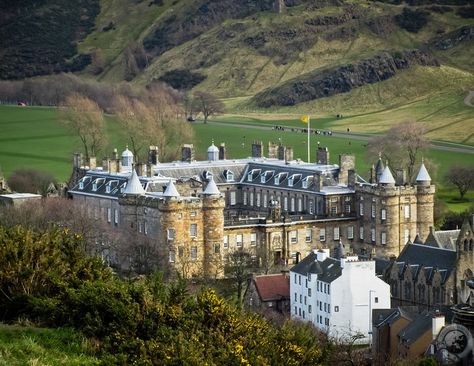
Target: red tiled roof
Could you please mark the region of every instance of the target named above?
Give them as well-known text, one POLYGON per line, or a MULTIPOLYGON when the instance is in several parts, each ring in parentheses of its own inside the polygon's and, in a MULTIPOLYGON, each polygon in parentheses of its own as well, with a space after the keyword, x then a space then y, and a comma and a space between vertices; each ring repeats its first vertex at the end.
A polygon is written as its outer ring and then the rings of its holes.
POLYGON ((274 274, 268 275, 256 276, 254 280, 255 282, 256 288, 262 301, 266 301, 279 300, 283 298, 289 298, 290 291, 289 280, 289 276, 284 274, 274 274))

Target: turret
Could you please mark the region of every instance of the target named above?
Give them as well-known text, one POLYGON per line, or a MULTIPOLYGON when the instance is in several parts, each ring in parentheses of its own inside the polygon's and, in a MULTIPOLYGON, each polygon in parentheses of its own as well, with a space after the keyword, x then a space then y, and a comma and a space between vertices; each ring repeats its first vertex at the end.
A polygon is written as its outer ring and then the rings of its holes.
POLYGON ((429 228, 434 225, 434 202, 435 186, 431 184, 431 178, 422 160, 420 168, 416 178, 416 182, 417 214, 417 232, 422 238, 426 238, 429 233, 429 228))
MULTIPOLYGON (((394 187, 395 185, 395 180, 388 166, 388 165, 384 168, 383 172, 378 180, 378 184, 383 186, 390 187, 394 187)), ((377 171, 377 166, 376 169, 377 171)))
POLYGON ((215 161, 219 160, 219 148, 217 148, 214 144, 214 142, 212 142, 211 147, 210 145, 207 151, 209 161, 215 161))
POLYGON ((128 149, 128 147, 127 145, 125 152, 124 150, 121 156, 122 160, 122 168, 127 171, 129 171, 133 168, 132 167, 134 160, 134 156, 132 152, 128 149))
POLYGON ((128 179, 126 187, 124 191, 124 195, 132 195, 136 196, 139 195, 145 195, 145 191, 141 184, 135 169, 132 169, 132 173, 129 179, 128 179))

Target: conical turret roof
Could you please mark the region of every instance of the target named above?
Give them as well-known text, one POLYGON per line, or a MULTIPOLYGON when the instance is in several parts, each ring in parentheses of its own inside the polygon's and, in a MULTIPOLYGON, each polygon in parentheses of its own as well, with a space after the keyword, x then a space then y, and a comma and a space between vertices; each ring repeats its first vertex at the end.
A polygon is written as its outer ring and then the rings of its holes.
POLYGON ((123 193, 126 195, 144 195, 145 191, 142 186, 139 179, 135 169, 132 169, 132 173, 129 179, 128 179, 126 187, 123 193))
POLYGON ((180 195, 175 186, 171 178, 164 193, 163 194, 164 197, 180 197, 180 195))
POLYGON ((203 193, 205 195, 219 195, 220 193, 220 192, 215 182, 213 177, 211 175, 209 182, 206 187, 203 193))
POLYGON ((395 184, 395 181, 391 172, 388 166, 386 166, 380 178, 378 183, 383 184, 395 184))
POLYGON ((423 160, 421 165, 417 176, 416 179, 417 182, 431 182, 431 178, 425 166, 423 160))

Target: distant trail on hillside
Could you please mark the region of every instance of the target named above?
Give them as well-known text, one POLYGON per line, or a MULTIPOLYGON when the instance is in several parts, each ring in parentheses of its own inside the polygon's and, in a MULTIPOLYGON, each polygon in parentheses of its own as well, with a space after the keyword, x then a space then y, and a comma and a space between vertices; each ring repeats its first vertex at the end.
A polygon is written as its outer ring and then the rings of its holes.
POLYGON ((470 90, 468 94, 465 98, 464 100, 464 104, 468 106, 474 107, 473 103, 472 105, 472 100, 474 97, 474 90, 470 90))

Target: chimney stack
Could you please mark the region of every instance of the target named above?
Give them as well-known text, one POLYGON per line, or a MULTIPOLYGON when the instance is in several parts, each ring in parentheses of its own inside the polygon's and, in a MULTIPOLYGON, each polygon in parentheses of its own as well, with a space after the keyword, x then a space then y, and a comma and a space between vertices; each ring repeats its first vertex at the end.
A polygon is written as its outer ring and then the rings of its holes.
POLYGON ((221 143, 219 147, 219 160, 226 160, 226 152, 225 143, 221 143))
POLYGON ((193 144, 183 144, 183 145, 181 149, 181 161, 186 162, 192 162, 194 159, 194 148, 193 144))

